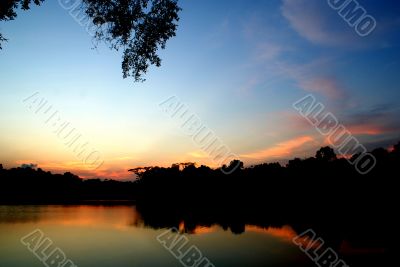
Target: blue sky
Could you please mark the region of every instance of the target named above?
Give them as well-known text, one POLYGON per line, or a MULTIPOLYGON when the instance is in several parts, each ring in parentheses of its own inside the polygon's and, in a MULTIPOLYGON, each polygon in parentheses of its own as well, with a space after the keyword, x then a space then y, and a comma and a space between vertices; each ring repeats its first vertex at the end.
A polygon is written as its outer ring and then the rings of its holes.
POLYGON ((292 108, 292 103, 311 92, 367 147, 388 146, 400 138, 399 84, 400 4, 396 1, 358 1, 378 23, 373 33, 366 37, 361 37, 323 0, 219 1, 192 1, 180 1, 182 10, 176 37, 168 41, 166 50, 161 51, 162 68, 150 68, 144 83, 134 83, 132 79, 122 79, 121 54, 101 45, 94 50, 91 37, 57 1, 46 1, 43 6, 19 13, 15 21, 0 23, 0 32, 9 39, 0 52, 0 160, 7 168, 25 163, 34 163, 45 169, 60 172, 71 170, 84 177, 128 178, 130 174, 125 170, 137 166, 156 164, 166 166, 176 162, 193 161, 214 166, 212 159, 184 134, 175 121, 160 110, 158 104, 171 96, 176 96, 236 154, 247 164, 310 156, 327 141, 292 108), (22 101, 36 92, 49 101, 102 155, 105 163, 96 171, 86 170, 75 156, 52 132, 40 116, 31 111, 22 101))

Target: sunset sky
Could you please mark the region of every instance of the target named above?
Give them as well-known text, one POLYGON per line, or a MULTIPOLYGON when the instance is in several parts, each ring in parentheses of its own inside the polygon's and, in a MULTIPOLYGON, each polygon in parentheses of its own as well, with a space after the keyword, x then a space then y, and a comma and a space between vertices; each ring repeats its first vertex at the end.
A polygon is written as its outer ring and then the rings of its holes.
POLYGON ((150 68, 144 83, 134 83, 133 79, 122 79, 121 54, 101 45, 94 50, 91 37, 57 1, 48 0, 41 6, 19 14, 15 21, 0 23, 0 32, 9 40, 0 51, 0 162, 7 168, 33 163, 46 170, 57 172, 71 171, 85 178, 95 177, 121 179, 133 177, 127 170, 134 167, 155 165, 168 166, 173 163, 190 161, 215 166, 213 160, 183 132, 176 120, 161 110, 158 104, 175 95, 247 165, 264 162, 281 161, 295 157, 313 156, 316 149, 328 143, 291 105, 310 92, 333 113, 353 135, 369 149, 377 147, 388 147, 400 140, 400 51, 400 5, 398 0, 357 0, 377 22, 376 30, 368 37, 361 37, 323 0, 208 1, 179 0, 182 9, 177 36, 168 42, 166 50, 161 51, 162 68, 150 68), (53 131, 40 114, 35 114, 23 100, 37 93, 47 100, 65 121, 70 122, 95 151, 100 151, 105 163, 97 170, 89 170, 53 131))

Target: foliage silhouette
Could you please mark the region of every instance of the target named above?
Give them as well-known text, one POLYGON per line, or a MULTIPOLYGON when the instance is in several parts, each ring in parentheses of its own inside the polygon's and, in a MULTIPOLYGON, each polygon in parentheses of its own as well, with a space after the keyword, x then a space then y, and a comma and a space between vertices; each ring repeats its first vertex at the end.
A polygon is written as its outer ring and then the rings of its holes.
POLYGON ((157 53, 158 48, 165 49, 167 40, 176 35, 177 25, 179 18, 178 14, 181 9, 178 5, 176 0, 142 0, 138 1, 126 0, 120 2, 105 0, 83 0, 86 7, 86 13, 92 19, 96 29, 95 39, 106 42, 113 49, 118 50, 122 48, 124 52, 122 65, 123 75, 124 78, 131 76, 137 81, 144 81, 142 75, 146 73, 150 65, 161 66, 161 60, 157 53))
MULTIPOLYGON (((39 5, 45 0, 6 0, 0 2, 0 21, 7 21, 14 20, 17 16, 16 11, 19 7, 23 10, 29 10, 31 6, 32 2, 37 5, 39 5)), ((0 51, 2 48, 2 43, 8 40, 0 33, 0 51)))
POLYGON ((316 159, 321 160, 328 161, 332 161, 337 159, 336 155, 334 151, 331 147, 327 146, 325 147, 323 147, 316 152, 316 159))
MULTIPOLYGON (((113 50, 123 50, 122 70, 124 79, 130 76, 137 82, 144 81, 143 75, 146 74, 150 65, 161 66, 161 59, 156 52, 160 49, 165 49, 167 40, 176 35, 177 25, 179 18, 178 14, 181 9, 178 5, 177 0, 122 0, 118 1, 102 0, 82 0, 81 8, 85 11, 86 16, 90 19, 95 29, 94 39, 98 42, 104 42, 113 50)), ((6 21, 15 19, 17 15, 16 11, 20 8, 27 11, 30 7, 32 2, 38 6, 45 0, 7 0, 0 2, 0 21, 4 20, 6 21)), ((0 49, 2 48, 1 43, 7 41, 0 33, 0 49)))

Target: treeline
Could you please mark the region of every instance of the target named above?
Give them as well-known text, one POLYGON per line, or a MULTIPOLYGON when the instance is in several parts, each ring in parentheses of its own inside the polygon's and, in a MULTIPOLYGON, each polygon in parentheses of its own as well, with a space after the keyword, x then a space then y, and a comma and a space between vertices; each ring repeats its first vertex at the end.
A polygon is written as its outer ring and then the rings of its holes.
POLYGON ((77 176, 69 172, 62 174, 53 174, 49 171, 45 171, 39 168, 37 170, 30 167, 21 167, 9 169, 4 169, 0 163, 0 203, 7 204, 48 204, 46 203, 57 204, 80 203, 83 201, 102 200, 132 200, 133 182, 123 182, 112 180, 106 180, 94 179, 84 180, 77 176))
MULTIPOLYGON (((158 167, 149 167, 130 169, 140 178, 134 183, 138 199, 159 202, 172 201, 173 199, 190 201, 189 200, 215 203, 215 201, 233 203, 237 202, 242 203, 249 200, 265 202, 273 199, 277 200, 288 198, 297 199, 297 202, 302 202, 322 200, 330 198, 339 202, 347 197, 358 196, 369 190, 374 190, 374 194, 388 190, 388 185, 398 178, 400 159, 400 142, 389 151, 382 148, 375 149, 371 153, 376 159, 376 166, 367 174, 360 174, 352 164, 345 158, 338 158, 332 148, 324 147, 317 151, 315 157, 303 159, 296 158, 289 161, 286 166, 276 163, 267 163, 244 168, 242 163, 236 160, 231 162, 232 168, 239 165, 231 174, 227 175, 219 169, 212 169, 206 166, 196 167, 194 163, 175 164, 168 168, 158 167)), ((352 161, 359 155, 354 155, 352 161)))
MULTIPOLYGON (((385 210, 395 206, 400 162, 400 142, 390 151, 382 148, 376 149, 371 152, 376 158, 376 166, 367 174, 362 175, 344 158, 338 158, 330 147, 321 148, 314 157, 290 160, 286 166, 276 163, 267 163, 244 168, 243 164, 228 176, 221 171, 204 166, 196 167, 193 163, 175 164, 169 168, 151 167, 131 169, 140 177, 135 184, 137 207, 149 226, 160 227, 176 226, 184 220, 189 230, 200 223, 204 225, 221 224, 240 232, 246 224, 263 225, 263 221, 280 220, 277 224, 295 220, 299 218, 306 218, 311 221, 320 220, 350 220, 366 222, 386 221, 391 214, 385 210)), ((232 162, 231 166, 236 166, 238 162, 232 162)))
POLYGON ((381 194, 390 196, 390 191, 397 187, 395 182, 398 178, 400 159, 400 142, 389 151, 382 148, 376 149, 371 152, 376 158, 377 164, 368 174, 361 175, 346 159, 337 157, 333 149, 329 147, 324 147, 317 151, 315 157, 290 160, 286 166, 276 163, 266 163, 244 168, 242 162, 235 160, 227 168, 231 167, 235 170, 227 175, 219 169, 213 169, 203 165, 198 167, 193 163, 187 163, 175 164, 168 168, 160 167, 149 167, 137 168, 129 170, 137 175, 138 179, 133 182, 123 182, 112 180, 104 180, 96 179, 84 180, 69 172, 62 174, 55 174, 31 167, 4 169, 0 164, 0 202, 24 202, 28 203, 43 202, 64 202, 88 200, 133 200, 148 205, 189 207, 200 206, 245 207, 264 205, 273 203, 281 208, 286 205, 316 205, 321 202, 339 209, 344 205, 348 205, 350 200, 361 199, 366 202, 376 202, 383 199, 374 199, 381 194))

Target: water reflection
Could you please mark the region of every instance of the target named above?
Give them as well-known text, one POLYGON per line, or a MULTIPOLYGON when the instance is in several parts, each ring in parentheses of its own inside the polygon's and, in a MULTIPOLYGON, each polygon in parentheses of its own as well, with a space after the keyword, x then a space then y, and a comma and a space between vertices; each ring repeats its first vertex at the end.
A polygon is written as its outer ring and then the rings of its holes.
MULTIPOLYGON (((165 229, 153 229, 147 226, 134 206, 115 206, 111 207, 97 206, 0 206, 0 233, 2 237, 0 243, 0 266, 41 266, 41 262, 20 244, 19 239, 36 228, 40 229, 79 266, 179 266, 179 262, 175 259, 157 242, 156 237, 165 229)), ((181 221, 180 230, 190 238, 190 242, 194 244, 217 266, 285 266, 297 263, 305 259, 295 246, 291 245, 290 238, 296 233, 289 227, 265 229, 254 226, 246 226, 246 234, 237 236, 217 225, 209 226, 199 226, 189 233, 185 231, 185 224, 181 221)))
MULTIPOLYGON (((157 217, 149 216, 149 212, 140 213, 135 206, 42 206, 0 206, 0 266, 14 267, 25 266, 44 266, 20 243, 19 239, 35 229, 40 229, 79 266, 122 266, 167 266, 180 266, 179 262, 157 242, 156 237, 167 228, 177 227, 180 233, 188 236, 192 244, 197 246, 212 262, 216 267, 231 266, 316 266, 291 241, 297 235, 302 227, 298 225, 279 224, 266 222, 255 224, 226 220, 222 223, 213 223, 213 219, 205 218, 195 221, 196 216, 192 216, 190 220, 179 220, 174 216, 157 217)), ((379 247, 360 248, 348 241, 336 236, 331 244, 336 244, 335 249, 344 253, 349 252, 351 256, 363 254, 374 255, 382 255, 384 250, 379 247)), ((329 236, 334 234, 321 228, 317 230, 330 241, 329 236)))

